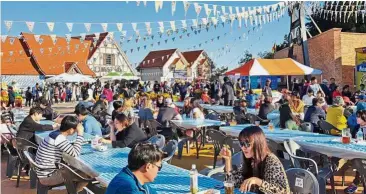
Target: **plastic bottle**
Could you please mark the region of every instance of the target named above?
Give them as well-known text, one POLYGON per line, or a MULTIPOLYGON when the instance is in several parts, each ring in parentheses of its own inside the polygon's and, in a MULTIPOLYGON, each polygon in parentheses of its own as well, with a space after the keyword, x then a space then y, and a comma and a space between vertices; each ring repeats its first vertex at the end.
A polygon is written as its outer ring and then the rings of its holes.
POLYGON ((192 164, 192 169, 190 171, 190 190, 192 194, 194 194, 198 193, 198 172, 196 168, 196 165, 194 164, 192 164))
POLYGON ((358 132, 356 134, 356 138, 357 142, 362 142, 364 137, 364 135, 361 128, 360 128, 358 132))

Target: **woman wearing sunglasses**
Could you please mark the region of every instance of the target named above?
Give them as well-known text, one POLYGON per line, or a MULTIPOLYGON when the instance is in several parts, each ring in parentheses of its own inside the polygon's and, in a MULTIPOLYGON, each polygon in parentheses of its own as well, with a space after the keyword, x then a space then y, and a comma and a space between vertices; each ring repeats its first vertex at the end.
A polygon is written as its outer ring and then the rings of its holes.
POLYGON ((261 128, 256 126, 251 126, 242 130, 239 135, 239 138, 241 149, 244 155, 244 161, 237 170, 232 170, 231 161, 232 154, 230 150, 224 147, 221 151, 220 154, 225 161, 225 169, 227 173, 226 179, 234 180, 234 186, 242 192, 249 192, 249 191, 261 194, 263 193, 270 194, 285 194, 290 193, 289 183, 283 166, 279 159, 269 150, 265 136, 261 128))

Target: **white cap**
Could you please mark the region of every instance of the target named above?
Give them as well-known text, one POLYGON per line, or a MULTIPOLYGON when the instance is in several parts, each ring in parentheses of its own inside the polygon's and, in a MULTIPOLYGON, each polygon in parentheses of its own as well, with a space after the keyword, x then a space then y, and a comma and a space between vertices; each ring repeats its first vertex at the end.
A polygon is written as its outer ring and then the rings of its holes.
POLYGON ((192 164, 192 169, 196 169, 196 165, 194 164, 192 164))

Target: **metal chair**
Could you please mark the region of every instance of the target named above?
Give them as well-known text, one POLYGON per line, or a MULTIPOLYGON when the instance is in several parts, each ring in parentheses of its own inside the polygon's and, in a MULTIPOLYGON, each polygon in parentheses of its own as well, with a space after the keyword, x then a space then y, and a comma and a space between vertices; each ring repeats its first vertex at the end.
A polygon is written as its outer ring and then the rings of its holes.
POLYGON ((299 145, 295 142, 292 140, 286 140, 288 141, 284 141, 284 146, 287 152, 290 156, 291 161, 294 168, 300 168, 308 170, 314 174, 316 176, 319 183, 320 187, 319 186, 320 193, 326 193, 326 187, 327 179, 330 179, 331 183, 331 187, 333 191, 333 193, 336 193, 334 179, 333 169, 332 165, 319 169, 317 164, 313 159, 300 156, 298 155, 303 155, 301 149, 300 145, 299 145))
POLYGON ((18 154, 16 150, 13 146, 12 144, 12 140, 7 138, 7 137, 2 134, 1 133, 1 137, 4 142, 3 143, 4 147, 8 153, 7 165, 6 176, 9 178, 11 178, 13 175, 14 170, 16 167, 17 166, 18 154))
POLYGON ((291 165, 290 157, 289 156, 286 150, 282 144, 280 144, 273 140, 266 138, 267 144, 272 153, 276 155, 279 159, 283 165, 285 169, 289 169, 291 165))
POLYGON ((321 119, 321 120, 318 121, 318 125, 321 130, 322 130, 324 134, 332 135, 331 132, 332 129, 337 131, 338 132, 340 133, 343 132, 331 124, 326 121, 321 119))
POLYGON ((364 188, 364 194, 366 193, 366 159, 354 159, 353 162, 354 167, 356 168, 360 175, 360 178, 364 188))
MULTIPOLYGON (((17 167, 17 180, 16 187, 19 187, 20 176, 22 168, 29 164, 29 163, 28 159, 24 156, 23 151, 29 151, 29 149, 33 149, 33 151, 36 151, 38 147, 37 145, 33 143, 26 139, 17 137, 18 138, 14 138, 16 146, 15 148, 18 154, 17 167)), ((34 177, 32 177, 33 173, 30 173, 30 188, 34 188, 36 183, 34 177)))
POLYGON ((166 157, 162 160, 169 163, 171 163, 171 161, 175 153, 178 148, 178 142, 175 140, 170 140, 167 144, 162 150, 167 153, 167 157, 166 157))
POLYGON ((165 137, 162 135, 158 134, 158 135, 153 136, 147 140, 147 141, 152 143, 158 145, 159 148, 162 149, 163 149, 163 148, 165 145, 165 137))
POLYGON ((86 178, 79 174, 67 165, 62 163, 58 163, 57 165, 58 165, 62 175, 65 181, 65 185, 67 190, 69 194, 75 194, 79 193, 77 191, 76 184, 80 182, 86 182, 90 183, 94 181, 96 179, 92 178, 86 178))
POLYGON ((159 132, 159 128, 163 127, 162 126, 162 124, 161 124, 155 120, 153 119, 149 120, 146 120, 145 123, 145 127, 148 127, 151 131, 151 133, 153 133, 157 134, 159 132))
POLYGON ((219 154, 224 145, 228 145, 232 153, 234 153, 233 150, 233 142, 230 137, 226 136, 223 132, 211 129, 206 132, 207 136, 211 139, 214 146, 214 155, 213 168, 215 168, 216 167, 217 157, 219 154))
POLYGON ((319 184, 316 177, 309 171, 304 169, 298 168, 292 168, 285 171, 289 182, 291 192, 299 194, 318 194, 320 193, 319 188, 319 184))
MULTIPOLYGON (((64 183, 55 185, 43 185, 39 180, 37 176, 37 187, 36 185, 37 194, 47 194, 49 189, 50 191, 52 188, 59 187, 65 185, 64 183)), ((29 152, 27 151, 23 151, 24 156, 26 157, 29 162, 31 169, 34 172, 36 172, 36 170, 42 170, 42 168, 37 164, 34 161, 35 156, 29 152)), ((55 169, 51 169, 52 170, 58 170, 56 167, 55 169)), ((47 170, 51 170, 49 169, 47 169, 47 170)))

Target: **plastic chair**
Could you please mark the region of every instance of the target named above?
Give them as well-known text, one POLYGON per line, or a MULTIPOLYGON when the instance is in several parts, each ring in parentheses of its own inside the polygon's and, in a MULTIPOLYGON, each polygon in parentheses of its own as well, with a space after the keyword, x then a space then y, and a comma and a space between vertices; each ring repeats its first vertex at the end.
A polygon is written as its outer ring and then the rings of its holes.
POLYGON ((266 138, 267 144, 272 153, 276 155, 279 159, 283 165, 285 169, 289 169, 291 165, 291 163, 289 155, 288 155, 286 150, 282 144, 280 144, 273 140, 266 138), (286 157, 287 155, 287 159, 286 157))
POLYGON ((178 148, 178 142, 175 140, 170 140, 167 144, 162 150, 167 153, 168 156, 163 159, 163 161, 170 163, 171 163, 171 161, 175 153, 178 148))
POLYGON ((76 184, 79 182, 86 182, 90 183, 94 181, 96 179, 92 178, 85 178, 81 175, 79 174, 67 165, 62 163, 58 163, 57 165, 58 165, 61 171, 61 173, 65 181, 65 185, 68 192, 68 194, 75 194, 79 193, 77 191, 76 184))
POLYGON ((266 119, 263 119, 259 117, 256 115, 249 113, 247 113, 246 116, 247 120, 248 119, 251 124, 255 124, 256 121, 260 121, 260 124, 263 125, 268 125, 268 124, 270 121, 266 119))
POLYGON ((149 139, 147 141, 152 143, 158 145, 159 148, 162 149, 163 149, 163 148, 165 145, 165 137, 162 135, 158 134, 158 135, 153 136, 149 139))
POLYGON ((234 153, 233 150, 233 141, 227 136, 222 132, 220 131, 210 129, 206 132, 207 136, 211 139, 214 146, 214 155, 213 168, 215 168, 216 167, 217 157, 219 154, 224 145, 228 145, 232 153, 234 153))
MULTIPOLYGON (((178 126, 173 122, 170 122, 170 126, 171 126, 173 131, 175 131, 177 135, 179 140, 178 145, 178 156, 179 160, 182 156, 182 155, 184 144, 186 144, 186 152, 189 153, 190 145, 190 141, 193 140, 194 140, 194 138, 186 136, 185 133, 186 129, 182 128, 178 126), (179 133, 181 133, 180 136, 179 138, 179 133)), ((195 131, 192 132, 195 133, 195 131)))
MULTIPOLYGON (((22 168, 28 164, 30 164, 29 163, 28 159, 24 156, 23 151, 29 151, 29 149, 37 150, 38 146, 35 144, 23 138, 16 137, 18 138, 14 138, 16 145, 16 147, 15 148, 18 154, 17 167, 17 180, 16 187, 19 187, 20 176, 22 168)), ((34 177, 31 176, 34 174, 30 173, 30 188, 34 188, 35 186, 35 181, 34 177)))
POLYGON ((361 181, 363 185, 364 189, 364 193, 366 193, 366 159, 354 159, 353 162, 354 167, 356 168, 360 175, 361 181))
POLYGON ((313 132, 313 127, 312 123, 306 122, 302 123, 301 122, 299 129, 302 131, 309 132, 313 132))
POLYGON ((17 151, 13 146, 12 143, 12 141, 2 134, 1 133, 1 137, 4 142, 3 143, 4 147, 8 153, 7 165, 6 176, 9 178, 11 178, 13 174, 15 167, 16 169, 18 159, 19 159, 17 151))
POLYGON ((320 187, 319 186, 320 193, 326 193, 326 187, 327 179, 330 179, 331 183, 331 187, 333 191, 333 193, 336 193, 334 181, 334 178, 332 164, 327 167, 321 168, 320 171, 317 164, 314 159, 299 156, 297 156, 302 154, 301 147, 297 143, 292 140, 286 140, 288 141, 284 141, 284 146, 287 152, 290 156, 291 161, 294 168, 300 168, 308 170, 314 174, 316 176, 319 183, 320 187))
POLYGON ((301 194, 318 194, 320 193, 319 188, 319 184, 316 177, 309 171, 304 169, 298 168, 292 168, 285 171, 289 182, 291 192, 301 194))
POLYGON ((332 129, 337 131, 338 132, 340 133, 343 132, 331 124, 327 122, 326 121, 321 119, 321 120, 318 121, 318 125, 321 130, 322 130, 324 134, 332 135, 331 132, 332 129))
MULTIPOLYGON (((37 184, 36 188, 37 190, 37 194, 47 194, 49 189, 50 191, 52 188, 59 187, 65 185, 64 183, 56 185, 43 185, 39 180, 37 176, 37 184)), ((42 168, 37 164, 34 161, 35 156, 29 152, 27 151, 23 151, 24 156, 26 157, 29 162, 31 169, 34 172, 36 172, 36 170, 42 170, 42 168)), ((54 169, 50 169, 53 170, 59 170, 56 168, 54 169)), ((48 168, 47 170, 49 170, 48 168)))

